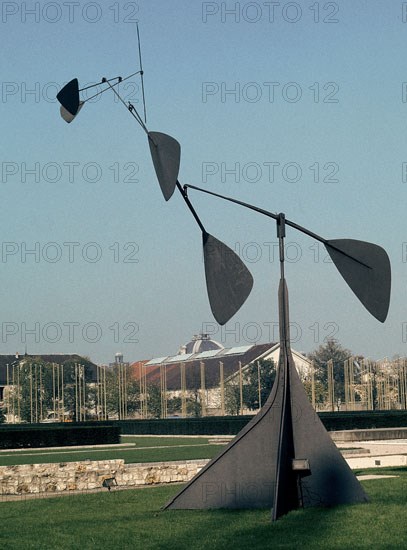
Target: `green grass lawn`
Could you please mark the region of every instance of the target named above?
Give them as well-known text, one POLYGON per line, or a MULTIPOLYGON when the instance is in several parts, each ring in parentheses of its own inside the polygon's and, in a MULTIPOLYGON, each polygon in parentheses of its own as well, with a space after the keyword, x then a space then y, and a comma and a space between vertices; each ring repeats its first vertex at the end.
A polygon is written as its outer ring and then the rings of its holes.
POLYGON ((330 509, 313 508, 292 512, 275 523, 270 523, 270 510, 242 511, 214 510, 210 511, 159 511, 165 502, 179 490, 179 486, 172 486, 120 491, 74 496, 0 503, 0 547, 8 550, 17 549, 84 549, 178 549, 217 549, 250 550, 259 548, 316 549, 394 549, 407 548, 407 514, 406 510, 407 468, 391 468, 358 472, 363 473, 389 473, 401 476, 397 478, 364 481, 363 485, 370 499, 368 504, 342 506, 330 509))
POLYGON ((0 452, 0 466, 21 464, 67 462, 86 460, 86 459, 95 460, 124 459, 126 463, 149 462, 190 459, 211 458, 218 452, 221 446, 208 444, 208 438, 193 438, 171 437, 160 438, 154 437, 139 437, 135 436, 123 438, 123 443, 129 444, 129 448, 121 448, 115 449, 111 447, 107 448, 102 446, 97 449, 71 449, 67 447, 62 450, 31 450, 27 449, 10 452, 0 452))

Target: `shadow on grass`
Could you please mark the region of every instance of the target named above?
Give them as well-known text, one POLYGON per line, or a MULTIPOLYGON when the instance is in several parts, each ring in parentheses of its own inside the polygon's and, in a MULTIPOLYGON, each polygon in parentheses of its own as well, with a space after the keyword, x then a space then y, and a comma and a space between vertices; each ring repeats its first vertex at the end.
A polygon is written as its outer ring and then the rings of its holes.
POLYGON ((270 510, 254 511, 237 511, 217 510, 204 512, 166 511, 174 524, 188 526, 182 537, 174 533, 174 548, 184 548, 185 534, 189 532, 191 545, 187 546, 193 550, 206 547, 242 549, 253 548, 328 549, 361 548, 404 548, 407 535, 405 517, 407 470, 403 468, 393 468, 389 471, 401 474, 401 479, 372 480, 363 483, 370 500, 368 504, 347 505, 330 508, 315 508, 293 511, 274 523, 270 521, 270 510))

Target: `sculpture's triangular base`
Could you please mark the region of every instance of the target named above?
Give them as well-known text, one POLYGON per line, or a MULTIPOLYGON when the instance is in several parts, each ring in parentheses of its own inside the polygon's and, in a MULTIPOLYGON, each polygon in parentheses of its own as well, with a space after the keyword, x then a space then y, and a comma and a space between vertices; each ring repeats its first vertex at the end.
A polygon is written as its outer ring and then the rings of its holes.
POLYGON ((280 351, 278 375, 269 398, 262 409, 221 453, 207 464, 166 506, 167 509, 252 508, 273 508, 273 520, 300 506, 331 506, 339 504, 366 502, 367 498, 360 484, 335 445, 311 405, 296 371, 290 348, 280 351), (310 472, 293 469, 293 459, 307 459, 310 472))

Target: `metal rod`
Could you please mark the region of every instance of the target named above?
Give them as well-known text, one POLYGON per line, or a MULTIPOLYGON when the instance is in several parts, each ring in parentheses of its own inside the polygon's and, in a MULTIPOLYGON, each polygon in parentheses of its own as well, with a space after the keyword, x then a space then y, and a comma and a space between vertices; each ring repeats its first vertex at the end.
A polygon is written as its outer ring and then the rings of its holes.
POLYGON ((61 391, 61 406, 62 422, 66 421, 65 420, 65 400, 64 393, 65 389, 64 380, 64 366, 62 363, 60 366, 61 391))
POLYGON ((219 361, 220 375, 220 387, 221 407, 221 415, 225 417, 225 408, 224 381, 224 366, 223 362, 219 361))
POLYGON ((200 364, 201 389, 201 416, 205 417, 206 415, 207 410, 206 403, 206 391, 205 370, 205 363, 201 361, 200 364))
POLYGON ((122 403, 121 405, 122 399, 121 382, 120 363, 118 363, 116 367, 117 378, 118 388, 118 417, 120 421, 122 418, 122 403))
POLYGON ((33 419, 34 423, 38 423, 38 370, 38 366, 35 362, 35 364, 33 364, 32 372, 33 382, 33 419))
MULTIPOLYGON (((13 391, 12 400, 12 408, 13 420, 13 424, 17 423, 16 422, 15 413, 15 396, 13 391)), ((12 381, 13 389, 15 386, 15 363, 13 363, 12 366, 12 381)), ((19 417, 19 421, 21 420, 19 417)))
POLYGON ((242 364, 240 360, 239 363, 239 391, 240 411, 240 415, 243 415, 243 389, 242 370, 242 364))
POLYGON ((311 365, 311 391, 312 405, 315 410, 316 408, 315 389, 315 371, 314 362, 312 362, 311 365))
POLYGON ((30 423, 33 423, 33 377, 32 365, 30 362, 30 423))
POLYGON ((106 381, 106 365, 103 369, 103 373, 104 387, 103 389, 104 393, 104 419, 107 420, 107 400, 106 381))
POLYGON ((279 218, 278 214, 274 214, 260 208, 238 200, 233 198, 229 197, 213 192, 207 190, 202 188, 187 184, 188 185, 184 185, 184 190, 189 189, 193 189, 222 199, 245 207, 263 214, 276 220, 279 218))
POLYGON ((129 102, 128 106, 126 103, 119 94, 110 83, 106 81, 106 82, 121 102, 132 115, 140 125, 148 136, 148 131, 137 110, 134 106, 134 105, 129 102))
POLYGON ((42 365, 40 365, 40 420, 43 420, 43 389, 42 372, 42 365))
MULTIPOLYGON (((262 214, 275 220, 279 220, 279 215, 270 212, 250 204, 228 197, 191 185, 184 185, 184 190, 190 188, 225 200, 242 206, 262 214)), ((328 246, 337 251, 350 258, 367 268, 371 270, 371 267, 336 247, 327 240, 313 232, 285 218, 285 224, 313 238, 327 246, 328 246)))
POLYGON ((143 75, 144 73, 142 64, 141 47, 140 37, 138 23, 136 23, 138 42, 139 61, 140 65, 140 73, 141 77, 142 95, 143 100, 144 116, 144 120, 145 124, 147 123, 146 116, 146 104, 145 100, 144 83, 143 75))
POLYGON ((187 414, 186 397, 186 381, 185 364, 181 363, 180 362, 180 367, 181 389, 181 407, 182 417, 185 418, 187 414))
POLYGON ((177 180, 176 184, 178 189, 182 196, 188 207, 195 219, 198 225, 203 233, 207 233, 202 223, 190 201, 186 191, 185 189, 187 186, 182 187, 178 180, 177 180))
MULTIPOLYGON (((98 86, 103 83, 103 79, 102 81, 85 87, 78 90, 79 92, 88 90, 97 86, 98 86)), ((118 80, 122 78, 119 75, 118 77, 114 77, 109 79, 106 79, 107 82, 110 82, 114 80, 118 80)), ((106 89, 108 89, 107 87, 106 89)))
MULTIPOLYGON (((111 86, 113 87, 117 86, 121 83, 138 74, 140 74, 140 70, 124 78, 120 77, 115 77, 111 79, 108 79, 104 78, 99 82, 95 84, 91 85, 80 90, 78 91, 84 91, 100 85, 106 83, 110 84, 111 80, 119 80, 111 86)), ((85 99, 83 102, 84 103, 91 100, 105 92, 109 90, 109 87, 98 92, 90 97, 85 99)))
POLYGON ((77 423, 78 421, 78 370, 76 362, 75 364, 75 419, 77 423))
POLYGON ((258 381, 258 398, 259 410, 260 410, 262 406, 261 391, 261 376, 260 363, 261 362, 257 361, 257 365, 258 381))
POLYGON ((7 413, 7 417, 6 421, 8 422, 10 417, 10 383, 9 368, 9 364, 6 364, 6 378, 7 394, 6 407, 7 413))
POLYGON ((86 418, 86 380, 85 365, 82 366, 83 372, 83 419, 85 422, 86 418))
POLYGON ((290 346, 290 341, 288 321, 288 306, 286 294, 286 289, 284 263, 285 262, 284 253, 285 224, 286 222, 284 213, 280 213, 277 217, 277 236, 279 240, 279 250, 280 272, 279 304, 279 315, 280 337, 280 355, 284 351, 284 355, 287 356, 287 351, 290 346))

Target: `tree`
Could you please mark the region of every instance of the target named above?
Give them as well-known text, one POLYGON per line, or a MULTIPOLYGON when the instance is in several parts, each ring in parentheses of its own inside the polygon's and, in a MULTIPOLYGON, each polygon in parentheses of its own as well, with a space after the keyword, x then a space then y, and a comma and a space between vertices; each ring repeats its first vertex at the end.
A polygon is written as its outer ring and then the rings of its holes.
POLYGON ((140 411, 140 384, 138 381, 130 379, 131 380, 127 380, 127 394, 126 409, 129 416, 133 416, 140 411))
POLYGON ((111 368, 105 368, 105 375, 106 385, 105 383, 106 393, 105 397, 106 399, 106 411, 108 418, 118 417, 119 413, 119 394, 117 378, 116 367, 111 368))
POLYGON ((154 418, 161 418, 162 411, 162 407, 161 390, 159 386, 155 384, 150 384, 147 389, 147 405, 148 415, 154 418))
POLYGON ((90 378, 90 364, 85 360, 79 367, 69 360, 61 364, 54 364, 45 362, 39 357, 29 357, 24 359, 14 367, 14 376, 15 384, 10 394, 12 407, 21 420, 28 422, 40 422, 48 417, 50 413, 61 421, 68 415, 75 420, 76 416, 76 411, 81 412, 80 419, 88 418, 95 406, 95 390, 89 382, 90 378))
POLYGON ((244 373, 244 388, 243 397, 246 407, 252 410, 257 409, 261 406, 263 406, 269 396, 276 377, 276 367, 273 360, 261 360, 250 364, 244 373), (259 385, 260 387, 260 397, 259 394, 259 385), (260 385, 259 382, 259 376, 260 378, 260 385))
POLYGON ((241 407, 240 406, 240 390, 239 385, 234 382, 226 384, 225 389, 225 409, 228 414, 233 415, 239 415, 241 407))
POLYGON ((196 417, 202 417, 202 410, 201 395, 200 390, 194 389, 189 396, 186 401, 186 406, 187 414, 196 417))
POLYGON ((4 411, 4 409, 2 408, 0 408, 0 424, 4 423, 6 421, 6 417, 4 411))
MULTIPOLYGON (((315 404, 321 404, 325 401, 326 395, 326 390, 324 384, 320 380, 316 379, 314 380, 315 404)), ((302 382, 304 387, 307 394, 309 401, 312 402, 312 382, 309 378, 302 382)))
MULTIPOLYGON (((272 360, 261 360, 250 364, 244 370, 242 374, 242 389, 243 407, 247 409, 254 410, 264 405, 270 393, 276 377, 276 366, 272 360)), ((229 382, 225 388, 225 409, 230 414, 237 415, 241 412, 239 375, 237 374, 229 382)))
POLYGON ((316 372, 315 374, 316 382, 321 382, 326 390, 327 389, 328 383, 327 368, 327 364, 330 359, 333 363, 333 373, 334 381, 335 397, 344 401, 345 397, 344 384, 344 362, 352 355, 351 351, 342 347, 335 339, 329 339, 324 345, 320 345, 318 349, 315 350, 308 355, 309 359, 313 361, 316 372))
POLYGON ((45 363, 37 358, 22 361, 17 367, 18 371, 19 387, 14 387, 15 397, 16 401, 20 403, 20 419, 27 422, 40 422, 50 407, 51 409, 52 393, 52 382, 49 381, 49 373, 45 363))

